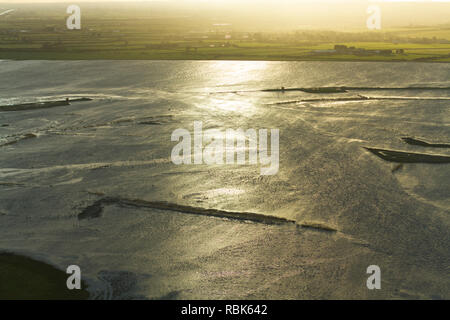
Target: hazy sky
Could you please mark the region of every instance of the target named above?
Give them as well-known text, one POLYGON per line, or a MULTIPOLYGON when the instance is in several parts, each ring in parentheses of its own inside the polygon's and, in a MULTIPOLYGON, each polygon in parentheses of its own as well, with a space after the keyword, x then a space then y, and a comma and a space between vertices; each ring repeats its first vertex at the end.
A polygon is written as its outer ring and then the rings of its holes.
POLYGON ((421 3, 431 6, 444 3, 450 3, 450 0, 0 0, 0 3, 21 3, 66 2, 75 3, 73 4, 84 2, 161 2, 184 3, 190 3, 233 4, 233 5, 246 3, 249 4, 255 4, 268 3, 277 4, 281 3, 286 4, 306 4, 329 3, 347 5, 378 3, 388 2, 406 4, 410 3, 414 4, 421 3))
POLYGON ((74 3, 83 2, 148 2, 182 2, 187 3, 191 2, 220 3, 241 3, 245 2, 249 3, 253 2, 254 3, 268 2, 279 3, 281 2, 286 3, 316 3, 320 2, 325 3, 372 3, 379 2, 420 3, 429 3, 431 6, 434 3, 449 3, 450 0, 2 0, 0 2, 5 3, 30 3, 53 2, 70 2, 74 3))
POLYGON ((271 28, 300 28, 304 27, 321 28, 364 28, 368 17, 367 9, 371 5, 377 4, 381 9, 383 26, 425 25, 450 24, 450 0, 155 0, 30 0, 0 0, 0 8, 7 9, 13 8, 15 4, 26 3, 59 2, 74 4, 85 4, 94 2, 101 3, 101 6, 121 2, 130 4, 125 7, 133 7, 132 3, 144 3, 149 4, 158 2, 166 5, 171 10, 187 9, 197 13, 212 16, 211 10, 215 10, 214 17, 237 21, 246 21, 255 25, 267 26, 271 28))

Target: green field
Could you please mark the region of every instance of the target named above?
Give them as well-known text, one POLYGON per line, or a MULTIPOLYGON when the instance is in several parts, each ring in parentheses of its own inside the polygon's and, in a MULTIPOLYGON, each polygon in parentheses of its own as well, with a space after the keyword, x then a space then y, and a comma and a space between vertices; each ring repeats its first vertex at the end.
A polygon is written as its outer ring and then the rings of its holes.
MULTIPOLYGON (((319 54, 314 52, 315 47, 289 47, 279 46, 226 48, 207 48, 203 47, 187 50, 183 48, 163 49, 149 49, 144 47, 132 46, 125 48, 111 46, 107 48, 95 45, 80 47, 73 45, 52 49, 33 48, 25 47, 21 48, 13 47, 0 47, 0 59, 32 60, 70 60, 111 59, 118 60, 122 59, 137 60, 262 60, 285 61, 320 60, 331 61, 415 61, 444 62, 450 60, 450 48, 437 48, 430 46, 417 49, 408 49, 408 44, 401 44, 405 49, 404 54, 392 54, 387 56, 379 55, 373 55, 361 56, 349 54, 319 54)), ((381 43, 376 49, 385 49, 381 43)))

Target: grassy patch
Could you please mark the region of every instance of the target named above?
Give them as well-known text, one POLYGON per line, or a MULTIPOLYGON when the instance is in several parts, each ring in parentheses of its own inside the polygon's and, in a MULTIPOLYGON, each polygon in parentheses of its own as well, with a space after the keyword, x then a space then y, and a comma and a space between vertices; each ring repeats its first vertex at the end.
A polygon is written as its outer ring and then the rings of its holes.
MULTIPOLYGON (((79 290, 69 290, 66 286, 66 281, 69 275, 62 271, 48 264, 34 260, 30 258, 10 253, 0 253, 0 300, 28 300, 32 299, 45 300, 73 300, 86 299, 90 296, 85 289, 79 290)), ((84 282, 82 287, 85 287, 84 282)))

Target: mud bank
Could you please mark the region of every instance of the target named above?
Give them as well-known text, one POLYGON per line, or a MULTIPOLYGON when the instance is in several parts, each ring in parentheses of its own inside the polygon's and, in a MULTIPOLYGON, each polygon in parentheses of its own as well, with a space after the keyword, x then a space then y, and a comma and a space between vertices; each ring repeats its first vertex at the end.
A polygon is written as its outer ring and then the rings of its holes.
POLYGON ((146 208, 173 211, 190 214, 210 216, 235 220, 249 221, 254 222, 268 224, 295 224, 295 221, 284 218, 256 213, 246 212, 236 212, 213 209, 209 209, 178 204, 161 201, 148 201, 137 199, 128 199, 116 197, 106 197, 96 201, 94 204, 87 207, 78 215, 78 219, 80 220, 100 217, 104 205, 116 204, 121 206, 146 208))
POLYGON ((412 138, 408 137, 405 137, 401 139, 406 143, 412 145, 427 147, 442 148, 450 148, 450 144, 438 143, 430 143, 425 141, 412 138))
POLYGON ((406 152, 390 150, 365 147, 363 147, 367 150, 384 160, 392 162, 407 163, 430 163, 437 164, 450 163, 450 156, 425 154, 406 152))
POLYGON ((78 98, 76 99, 72 99, 52 101, 38 102, 21 104, 0 106, 0 111, 16 111, 31 110, 49 108, 64 106, 70 105, 71 102, 75 102, 92 101, 92 99, 88 98, 78 98))

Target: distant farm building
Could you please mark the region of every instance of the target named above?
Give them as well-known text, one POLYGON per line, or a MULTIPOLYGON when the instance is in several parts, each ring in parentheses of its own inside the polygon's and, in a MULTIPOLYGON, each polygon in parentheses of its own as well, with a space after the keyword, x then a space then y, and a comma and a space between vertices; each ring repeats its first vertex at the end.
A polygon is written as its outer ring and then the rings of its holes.
MULTIPOLYGON (((388 49, 376 50, 369 50, 362 48, 357 48, 353 46, 348 47, 347 45, 336 45, 335 44, 334 49, 328 50, 314 50, 313 52, 317 54, 330 54, 334 53, 338 54, 357 55, 361 56, 368 55, 391 55, 393 52, 393 50, 388 49)), ((398 50, 394 50, 395 53, 404 53, 404 49, 396 49, 398 50)))

